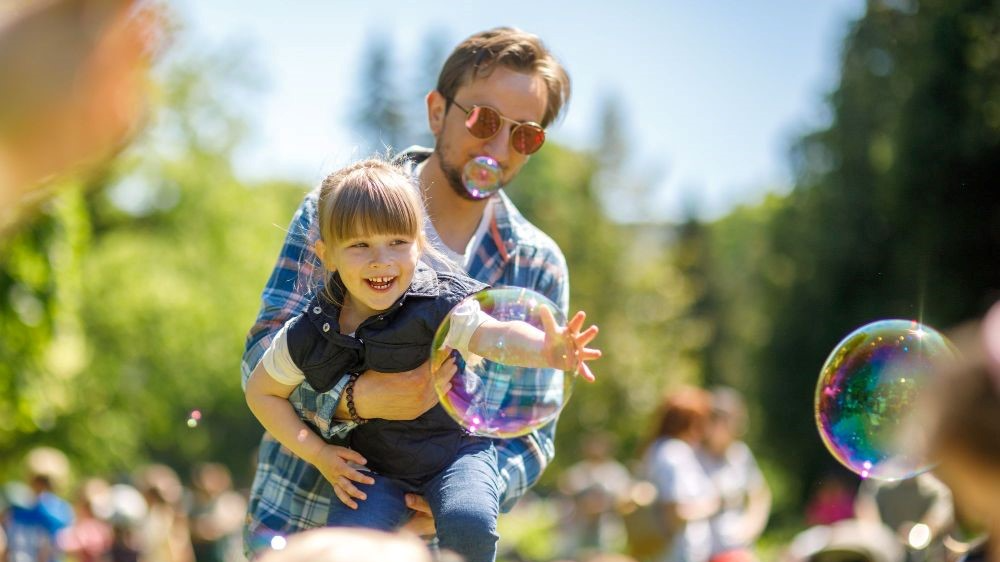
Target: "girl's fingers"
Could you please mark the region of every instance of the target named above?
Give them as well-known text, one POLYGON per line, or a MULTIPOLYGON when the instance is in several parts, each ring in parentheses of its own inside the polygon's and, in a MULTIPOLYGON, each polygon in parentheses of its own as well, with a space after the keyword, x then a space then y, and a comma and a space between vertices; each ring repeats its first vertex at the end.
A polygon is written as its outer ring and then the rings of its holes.
POLYGON ((583 378, 589 382, 594 382, 596 379, 592 372, 586 363, 581 363, 580 367, 578 372, 583 378))
POLYGON ((366 464, 367 460, 361 454, 354 450, 343 447, 338 447, 337 454, 342 460, 362 465, 366 464))
POLYGON ((593 340, 598 334, 599 330, 596 325, 591 325, 588 329, 582 332, 575 336, 575 339, 578 345, 582 347, 585 346, 593 340))
POLYGON ((367 499, 367 495, 356 487, 346 476, 342 476, 337 480, 337 485, 347 494, 351 497, 361 500, 367 499))
POLYGON ((362 484, 367 484, 369 485, 374 484, 374 479, 362 472, 358 470, 349 468, 344 472, 343 476, 348 479, 362 484))
POLYGON ((340 501, 345 505, 352 509, 356 510, 358 507, 357 503, 342 489, 339 486, 335 485, 333 487, 335 494, 340 501))
POLYGON ((540 317, 543 326, 543 330, 548 334, 557 334, 559 329, 555 321, 552 311, 546 306, 542 306, 540 312, 540 317))
POLYGON ((601 350, 592 348, 584 348, 580 353, 580 358, 584 361, 594 360, 603 356, 601 350))
POLYGON ((583 311, 578 311, 567 323, 567 329, 572 333, 579 332, 581 327, 582 327, 586 317, 586 313, 583 311))

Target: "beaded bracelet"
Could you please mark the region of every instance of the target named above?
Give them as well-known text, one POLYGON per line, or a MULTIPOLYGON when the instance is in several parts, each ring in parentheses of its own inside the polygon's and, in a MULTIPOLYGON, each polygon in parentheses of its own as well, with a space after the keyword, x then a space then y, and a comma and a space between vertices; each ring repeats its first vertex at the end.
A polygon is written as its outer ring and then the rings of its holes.
POLYGON ((347 406, 350 417, 354 423, 360 425, 368 422, 369 420, 360 417, 357 413, 353 395, 355 383, 359 377, 359 374, 354 373, 350 375, 350 379, 345 388, 345 391, 347 399, 347 406))

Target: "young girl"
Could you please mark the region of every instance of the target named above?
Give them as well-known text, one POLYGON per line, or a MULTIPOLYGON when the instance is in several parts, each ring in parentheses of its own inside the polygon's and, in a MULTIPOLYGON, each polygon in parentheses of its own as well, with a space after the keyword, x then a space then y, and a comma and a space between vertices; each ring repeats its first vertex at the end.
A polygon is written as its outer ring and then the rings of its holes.
MULTIPOLYGON (((332 502, 328 523, 332 526, 354 526, 392 530, 411 515, 403 500, 407 492, 421 493, 431 506, 440 545, 460 553, 469 562, 494 560, 496 547, 496 521, 499 511, 499 476, 491 440, 466 434, 439 405, 412 421, 361 420, 353 410, 352 383, 363 371, 405 372, 426 362, 435 332, 450 310, 467 296, 486 287, 460 273, 435 271, 420 261, 421 254, 435 254, 424 238, 424 209, 417 191, 402 172, 381 160, 365 160, 334 173, 322 183, 318 206, 320 237, 315 249, 329 275, 323 292, 280 330, 247 382, 246 397, 251 410, 274 437, 292 452, 316 466, 332 485, 340 503, 332 502), (332 387, 344 377, 351 377, 343 393, 357 426, 349 435, 349 448, 326 443, 300 420, 286 398, 305 380, 320 393, 332 387)), ((598 358, 601 351, 585 347, 597 335, 596 325, 580 332, 585 316, 580 311, 563 327, 558 326, 547 308, 542 313, 544 332, 524 322, 500 322, 474 309, 453 320, 446 345, 496 360, 502 348, 506 364, 575 370, 590 382, 594 378, 585 362, 598 358)), ((438 369, 455 371, 453 358, 438 369)))

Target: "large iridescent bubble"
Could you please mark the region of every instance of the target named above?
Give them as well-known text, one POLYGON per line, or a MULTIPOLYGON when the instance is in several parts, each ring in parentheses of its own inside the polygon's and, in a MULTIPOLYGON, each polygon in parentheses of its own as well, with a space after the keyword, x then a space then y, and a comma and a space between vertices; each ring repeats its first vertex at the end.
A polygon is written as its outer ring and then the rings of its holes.
POLYGON ((928 470, 934 463, 923 453, 928 431, 920 411, 939 365, 955 356, 953 345, 934 329, 912 320, 882 320, 862 326, 843 339, 830 354, 822 368, 815 393, 815 417, 821 438, 833 456, 846 467, 863 477, 890 480, 907 478, 928 470))
POLYGON ((464 167, 462 176, 463 184, 469 194, 478 199, 484 199, 494 194, 500 189, 502 180, 501 167, 496 160, 488 156, 477 156, 469 161, 464 167))
POLYGON ((452 317, 475 306, 498 321, 520 320, 543 330, 540 312, 543 307, 551 310, 558 325, 565 325, 566 319, 558 307, 545 297, 531 290, 520 288, 493 288, 470 296, 456 306, 437 331, 432 349, 432 364, 439 364, 448 352, 457 358, 458 371, 451 381, 452 387, 446 394, 441 387, 437 388, 440 403, 453 419, 472 434, 497 438, 509 438, 527 434, 554 420, 570 397, 575 378, 574 374, 555 369, 514 367, 503 362, 503 340, 497 347, 500 355, 495 362, 467 351, 451 350, 443 345, 451 328, 452 317))

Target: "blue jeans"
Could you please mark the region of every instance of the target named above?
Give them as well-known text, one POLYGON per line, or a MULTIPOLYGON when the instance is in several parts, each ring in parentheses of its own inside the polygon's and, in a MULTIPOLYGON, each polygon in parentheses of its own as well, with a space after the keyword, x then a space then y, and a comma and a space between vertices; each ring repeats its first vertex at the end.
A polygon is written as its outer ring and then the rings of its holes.
POLYGON ((375 483, 371 485, 355 484, 368 495, 366 500, 358 502, 358 510, 352 510, 335 498, 331 501, 328 526, 360 527, 391 531, 407 521, 414 513, 405 506, 405 494, 411 492, 423 495, 429 504, 433 514, 440 548, 452 550, 464 557, 467 562, 494 562, 496 555, 497 531, 496 526, 499 513, 500 480, 495 449, 490 441, 484 439, 472 442, 462 447, 453 462, 427 482, 414 483, 372 473, 375 483))

